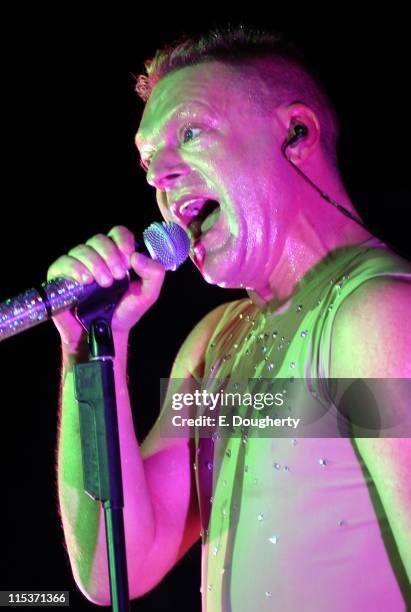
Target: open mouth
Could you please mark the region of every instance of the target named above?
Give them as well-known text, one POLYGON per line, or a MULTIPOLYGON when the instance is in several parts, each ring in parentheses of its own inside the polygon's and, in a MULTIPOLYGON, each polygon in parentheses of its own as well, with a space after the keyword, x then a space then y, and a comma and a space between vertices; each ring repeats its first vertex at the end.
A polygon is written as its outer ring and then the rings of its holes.
POLYGON ((203 204, 198 212, 190 221, 187 228, 192 236, 193 240, 197 240, 202 235, 212 228, 219 218, 221 210, 219 203, 215 200, 207 199, 203 204))

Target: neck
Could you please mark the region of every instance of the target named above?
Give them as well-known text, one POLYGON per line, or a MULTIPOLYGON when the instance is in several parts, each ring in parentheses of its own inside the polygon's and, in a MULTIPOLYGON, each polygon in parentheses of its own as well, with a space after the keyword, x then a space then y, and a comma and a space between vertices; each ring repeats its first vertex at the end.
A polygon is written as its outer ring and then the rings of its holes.
MULTIPOLYGON (((313 198, 314 206, 307 204, 304 200, 304 206, 297 206, 299 213, 289 230, 284 241, 280 257, 272 268, 266 281, 258 287, 248 290, 249 298, 258 306, 263 307, 270 303, 272 308, 279 313, 287 309, 293 295, 297 289, 300 281, 310 269, 314 267, 331 252, 337 249, 357 245, 371 238, 372 234, 352 220, 346 217, 333 206, 318 196, 313 198), (324 206, 319 215, 319 206, 324 206)), ((335 195, 335 199, 357 217, 358 216, 344 189, 336 190, 334 184, 334 190, 329 190, 335 195)))

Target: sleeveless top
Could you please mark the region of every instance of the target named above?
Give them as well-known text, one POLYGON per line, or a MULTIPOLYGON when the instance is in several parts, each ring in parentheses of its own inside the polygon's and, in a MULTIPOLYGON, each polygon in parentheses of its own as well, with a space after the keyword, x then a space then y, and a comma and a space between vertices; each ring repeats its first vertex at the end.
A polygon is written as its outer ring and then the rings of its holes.
MULTIPOLYGON (((249 612, 255 608, 259 610, 334 612, 403 611, 411 600, 409 584, 373 481, 349 438, 247 438, 247 432, 235 437, 220 436, 217 428, 211 438, 200 437, 197 428, 195 436, 195 474, 202 524, 202 607, 205 612, 249 612)), ((211 338, 206 352, 204 378, 198 381, 200 388, 217 391, 219 379, 281 378, 294 377, 323 379, 329 377, 331 338, 334 317, 343 300, 367 279, 387 275, 411 280, 411 263, 397 255, 375 237, 357 245, 341 248, 329 253, 301 279, 286 310, 259 307, 246 298, 228 305, 211 338)))

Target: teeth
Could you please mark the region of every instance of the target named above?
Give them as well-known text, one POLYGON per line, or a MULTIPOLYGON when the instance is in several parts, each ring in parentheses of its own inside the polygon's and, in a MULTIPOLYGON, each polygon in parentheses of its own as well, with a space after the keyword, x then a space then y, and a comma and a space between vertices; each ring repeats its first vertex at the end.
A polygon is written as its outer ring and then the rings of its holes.
POLYGON ((196 216, 199 212, 201 209, 201 205, 203 204, 205 200, 193 199, 189 200, 182 205, 179 212, 181 213, 185 212, 188 207, 194 203, 198 204, 191 210, 186 212, 191 216, 196 216))

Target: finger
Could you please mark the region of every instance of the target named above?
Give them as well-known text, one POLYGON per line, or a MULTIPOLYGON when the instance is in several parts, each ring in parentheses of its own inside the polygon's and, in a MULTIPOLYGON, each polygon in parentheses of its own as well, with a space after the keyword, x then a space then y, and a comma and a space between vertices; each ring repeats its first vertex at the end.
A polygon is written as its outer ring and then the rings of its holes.
POLYGON ((108 232, 107 236, 113 240, 120 251, 123 254, 127 268, 130 269, 131 267, 130 257, 135 250, 135 236, 127 227, 119 225, 114 227, 108 232))
POLYGON ((113 276, 110 269, 107 265, 102 256, 92 247, 86 244, 81 244, 69 251, 69 256, 70 256, 82 262, 91 273, 96 281, 101 286, 106 287, 111 285, 113 281, 113 276))
POLYGON ((77 259, 68 255, 63 255, 56 260, 49 268, 47 272, 47 280, 59 277, 68 277, 82 284, 87 284, 93 282, 94 278, 87 266, 77 259))
POLYGON ((149 293, 153 291, 158 294, 165 276, 165 268, 159 263, 140 253, 136 252, 131 257, 131 263, 134 270, 139 276, 141 278, 142 290, 143 292, 148 291, 149 293))
POLYGON ((128 294, 122 300, 117 309, 117 314, 121 317, 128 317, 135 316, 135 313, 139 311, 141 316, 158 298, 163 282, 165 274, 165 270, 161 264, 152 260, 141 253, 136 252, 131 255, 131 261, 132 267, 138 275, 138 280, 130 283, 128 294))
POLYGON ((126 276, 128 269, 122 253, 111 238, 102 234, 98 234, 87 240, 86 245, 92 247, 101 257, 110 271, 112 276, 117 279, 123 278, 126 276))

